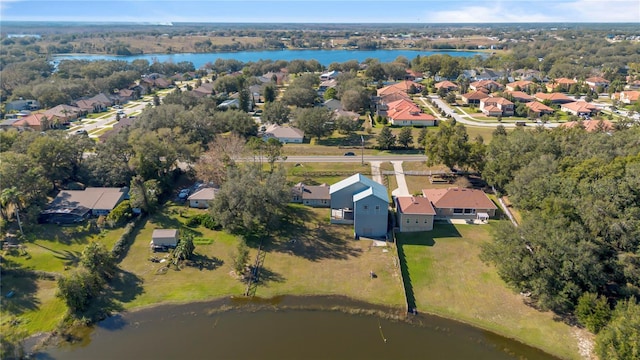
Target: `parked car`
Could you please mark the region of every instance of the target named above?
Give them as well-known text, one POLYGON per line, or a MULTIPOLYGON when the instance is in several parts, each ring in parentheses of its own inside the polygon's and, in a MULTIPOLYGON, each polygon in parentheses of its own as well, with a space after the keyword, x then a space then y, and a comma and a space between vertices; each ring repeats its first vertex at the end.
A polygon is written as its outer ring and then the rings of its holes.
POLYGON ((188 189, 183 189, 179 192, 178 197, 178 198, 182 200, 186 199, 189 195, 190 194, 190 190, 188 189))
POLYGON ((344 156, 355 156, 355 153, 353 152, 348 152, 344 153, 344 156))

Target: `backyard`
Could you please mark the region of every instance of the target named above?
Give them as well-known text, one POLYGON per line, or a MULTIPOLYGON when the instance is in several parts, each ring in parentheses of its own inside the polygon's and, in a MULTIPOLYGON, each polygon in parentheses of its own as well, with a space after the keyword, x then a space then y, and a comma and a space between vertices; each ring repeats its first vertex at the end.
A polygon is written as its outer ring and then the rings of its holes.
POLYGON ((556 320, 553 313, 539 311, 525 304, 523 296, 511 291, 499 277, 495 269, 482 262, 479 258, 481 244, 490 240, 492 224, 496 224, 492 220, 489 225, 455 225, 442 223, 436 224, 432 232, 398 234, 398 244, 405 284, 407 289, 410 306, 414 304, 420 312, 426 312, 449 318, 453 318, 521 341, 563 358, 580 358, 576 336, 588 336, 585 331, 573 328, 562 322, 556 320))

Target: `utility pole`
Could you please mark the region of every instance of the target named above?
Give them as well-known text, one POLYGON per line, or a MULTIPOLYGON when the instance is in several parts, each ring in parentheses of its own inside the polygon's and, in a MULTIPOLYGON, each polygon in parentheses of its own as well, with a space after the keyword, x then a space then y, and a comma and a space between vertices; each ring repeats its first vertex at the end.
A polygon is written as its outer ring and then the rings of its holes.
POLYGON ((362 134, 361 136, 361 142, 362 146, 361 151, 361 165, 364 166, 364 139, 362 134))

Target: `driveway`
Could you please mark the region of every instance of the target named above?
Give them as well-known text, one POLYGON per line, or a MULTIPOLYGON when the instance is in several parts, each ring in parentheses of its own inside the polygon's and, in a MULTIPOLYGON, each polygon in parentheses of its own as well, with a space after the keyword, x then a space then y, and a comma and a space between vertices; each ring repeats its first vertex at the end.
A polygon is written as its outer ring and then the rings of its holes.
POLYGON ((371 168, 372 176, 373 180, 379 183, 384 185, 382 178, 380 167, 381 163, 381 161, 371 161, 370 164, 371 164, 371 168))
POLYGON ((397 197, 400 196, 409 196, 411 195, 408 189, 402 165, 402 161, 390 161, 393 165, 397 183, 399 188, 392 190, 392 195, 397 197))

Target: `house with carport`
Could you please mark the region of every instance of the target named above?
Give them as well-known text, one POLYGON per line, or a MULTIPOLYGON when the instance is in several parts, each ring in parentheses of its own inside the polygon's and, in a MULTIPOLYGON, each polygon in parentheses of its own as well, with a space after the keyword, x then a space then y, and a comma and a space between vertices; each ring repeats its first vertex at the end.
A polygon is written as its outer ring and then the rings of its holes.
POLYGON ((353 224, 354 228, 354 236, 357 240, 360 236, 376 238, 386 238, 388 231, 388 212, 389 200, 387 189, 383 185, 372 180, 359 173, 357 173, 330 186, 330 203, 331 207, 330 220, 331 224, 353 224))
POLYGON ((433 229, 433 223, 436 212, 428 198, 416 196, 400 196, 395 198, 397 221, 397 226, 401 232, 412 232, 429 231, 433 229))
POLYGON ((307 185, 301 182, 292 187, 291 196, 292 194, 291 202, 296 203, 300 203, 312 207, 330 207, 331 197, 329 193, 330 188, 328 184, 315 185, 307 185))

